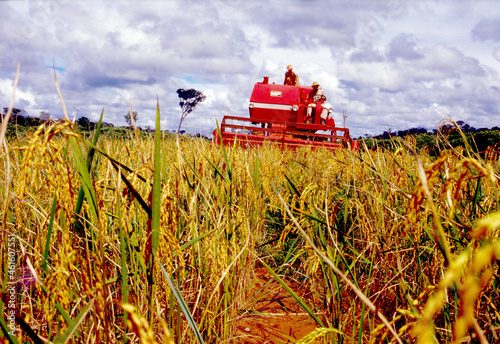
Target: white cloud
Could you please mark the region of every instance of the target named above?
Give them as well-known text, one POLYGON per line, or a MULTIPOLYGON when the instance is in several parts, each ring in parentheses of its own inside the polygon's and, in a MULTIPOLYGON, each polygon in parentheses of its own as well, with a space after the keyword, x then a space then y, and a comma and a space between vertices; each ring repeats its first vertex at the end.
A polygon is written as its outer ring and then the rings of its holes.
MULTIPOLYGON (((14 101, 17 103, 21 102, 27 106, 32 107, 37 105, 35 100, 35 96, 31 92, 26 90, 21 87, 17 87, 15 91, 14 96, 14 101)), ((13 80, 7 79, 0 79, 0 93, 3 97, 2 108, 8 106, 14 90, 13 80)))
POLYGON ((169 129, 176 129, 180 112, 176 90, 180 88, 195 88, 207 94, 207 99, 196 108, 185 124, 206 131, 215 127, 215 116, 221 121, 223 114, 248 116, 248 99, 254 84, 266 76, 281 84, 286 65, 292 64, 305 85, 315 81, 320 83, 335 111, 336 121, 341 124, 342 109, 348 110, 348 124, 353 135, 378 134, 389 127, 400 130, 420 126, 432 129, 445 113, 481 127, 498 125, 499 104, 500 39, 495 30, 500 21, 495 3, 467 1, 403 2, 352 1, 251 1, 229 0, 207 1, 104 1, 91 3, 63 0, 52 0, 49 8, 44 1, 28 2, 8 1, 0 2, 2 36, 0 42, 0 102, 7 105, 10 98, 8 81, 13 80, 17 61, 21 61, 21 78, 15 104, 36 116, 43 109, 55 115, 62 113, 53 82, 52 69, 45 67, 54 61, 60 71, 58 78, 68 110, 96 120, 104 107, 104 121, 122 125, 131 99, 134 109, 140 113, 139 125, 153 125, 158 95, 162 117, 169 129))

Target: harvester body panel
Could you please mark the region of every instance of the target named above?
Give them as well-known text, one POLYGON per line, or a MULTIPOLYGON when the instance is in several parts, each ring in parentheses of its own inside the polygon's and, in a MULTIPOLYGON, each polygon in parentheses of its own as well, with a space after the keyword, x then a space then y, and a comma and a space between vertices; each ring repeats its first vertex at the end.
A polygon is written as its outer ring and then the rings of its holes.
POLYGON ((292 86, 272 84, 257 83, 254 87, 250 100, 249 106, 250 118, 258 120, 274 120, 284 122, 296 122, 298 106, 300 103, 300 88, 292 86))

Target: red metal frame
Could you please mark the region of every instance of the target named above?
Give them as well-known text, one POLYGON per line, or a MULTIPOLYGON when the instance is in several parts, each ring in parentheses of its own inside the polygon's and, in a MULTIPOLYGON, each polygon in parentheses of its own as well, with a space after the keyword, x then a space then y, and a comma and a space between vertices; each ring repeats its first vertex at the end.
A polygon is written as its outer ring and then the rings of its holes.
POLYGON ((222 142, 216 129, 213 133, 215 143, 229 145, 239 144, 244 147, 250 147, 259 146, 269 143, 279 144, 284 147, 294 149, 299 147, 308 146, 315 148, 322 147, 328 149, 346 148, 357 149, 359 145, 349 137, 349 129, 333 127, 324 125, 276 121, 272 120, 260 120, 256 123, 254 119, 230 116, 225 116, 222 121, 220 127, 220 131, 222 134, 222 142), (316 131, 322 131, 328 133, 319 133, 316 131))

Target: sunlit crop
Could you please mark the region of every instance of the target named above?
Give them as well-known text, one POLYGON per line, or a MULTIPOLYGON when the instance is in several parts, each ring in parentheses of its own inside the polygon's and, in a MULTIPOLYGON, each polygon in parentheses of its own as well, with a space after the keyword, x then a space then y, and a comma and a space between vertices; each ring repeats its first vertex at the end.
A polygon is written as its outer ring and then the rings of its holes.
POLYGON ((246 306, 256 266, 265 267, 316 323, 318 327, 299 343, 466 342, 495 343, 500 338, 500 234, 499 183, 500 162, 495 148, 478 155, 468 148, 442 151, 436 159, 416 149, 414 139, 394 140, 392 149, 367 150, 362 144, 359 152, 300 149, 293 152, 273 145, 252 149, 218 146, 204 140, 181 137, 163 138, 160 132, 123 138, 99 135, 99 128, 87 139, 69 121, 64 120, 39 126, 38 130, 19 139, 8 139, 1 152, 1 273, 2 289, 0 338, 5 342, 47 342, 236 343, 236 324, 246 306), (310 292, 308 298, 300 297, 287 285, 292 279, 310 292))

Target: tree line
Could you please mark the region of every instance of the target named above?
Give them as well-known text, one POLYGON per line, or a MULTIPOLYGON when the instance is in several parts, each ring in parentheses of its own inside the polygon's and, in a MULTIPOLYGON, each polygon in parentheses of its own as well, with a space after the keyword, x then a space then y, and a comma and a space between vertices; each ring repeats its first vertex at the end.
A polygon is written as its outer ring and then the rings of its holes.
POLYGON ((404 137, 408 135, 414 135, 430 133, 435 134, 439 132, 444 133, 450 133, 454 131, 458 128, 464 133, 477 133, 485 131, 500 131, 500 127, 496 126, 489 128, 483 127, 479 128, 475 128, 463 121, 456 121, 457 127, 453 124, 448 123, 441 125, 438 129, 434 129, 430 131, 422 127, 416 127, 404 130, 394 130, 389 129, 381 134, 372 136, 368 135, 363 136, 366 138, 381 139, 379 140, 388 139, 392 137, 404 137))
POLYGON ((383 147, 388 148, 394 147, 394 141, 404 138, 409 135, 414 136, 417 148, 427 148, 430 155, 438 155, 441 148, 464 146, 466 142, 473 150, 479 153, 485 152, 488 148, 496 145, 500 145, 500 127, 496 126, 489 128, 475 128, 463 121, 457 121, 456 124, 448 123, 442 125, 438 128, 431 131, 421 127, 404 130, 393 131, 390 129, 378 135, 371 136, 366 134, 363 139, 369 148, 383 147))
MULTIPOLYGON (((181 115, 179 125, 177 130, 177 134, 181 134, 185 132, 181 128, 184 119, 195 109, 196 105, 204 101, 206 97, 203 93, 194 89, 177 89, 177 93, 180 100, 179 105, 181 108, 181 115)), ((52 119, 51 114, 45 111, 41 111, 38 117, 29 116, 24 109, 12 108, 12 114, 9 120, 10 123, 26 127, 38 126, 52 119)), ((92 122, 88 117, 82 116, 77 119, 77 123, 80 128, 87 131, 95 130, 97 122, 92 122)), ((129 111, 123 116, 129 128, 136 127, 136 123, 139 118, 137 111, 129 111)), ((115 127, 113 123, 102 122, 102 127, 115 127)), ((4 108, 3 111, 4 114, 8 112, 8 108, 4 108)), ((145 131, 151 131, 151 128, 147 127, 145 131)))

